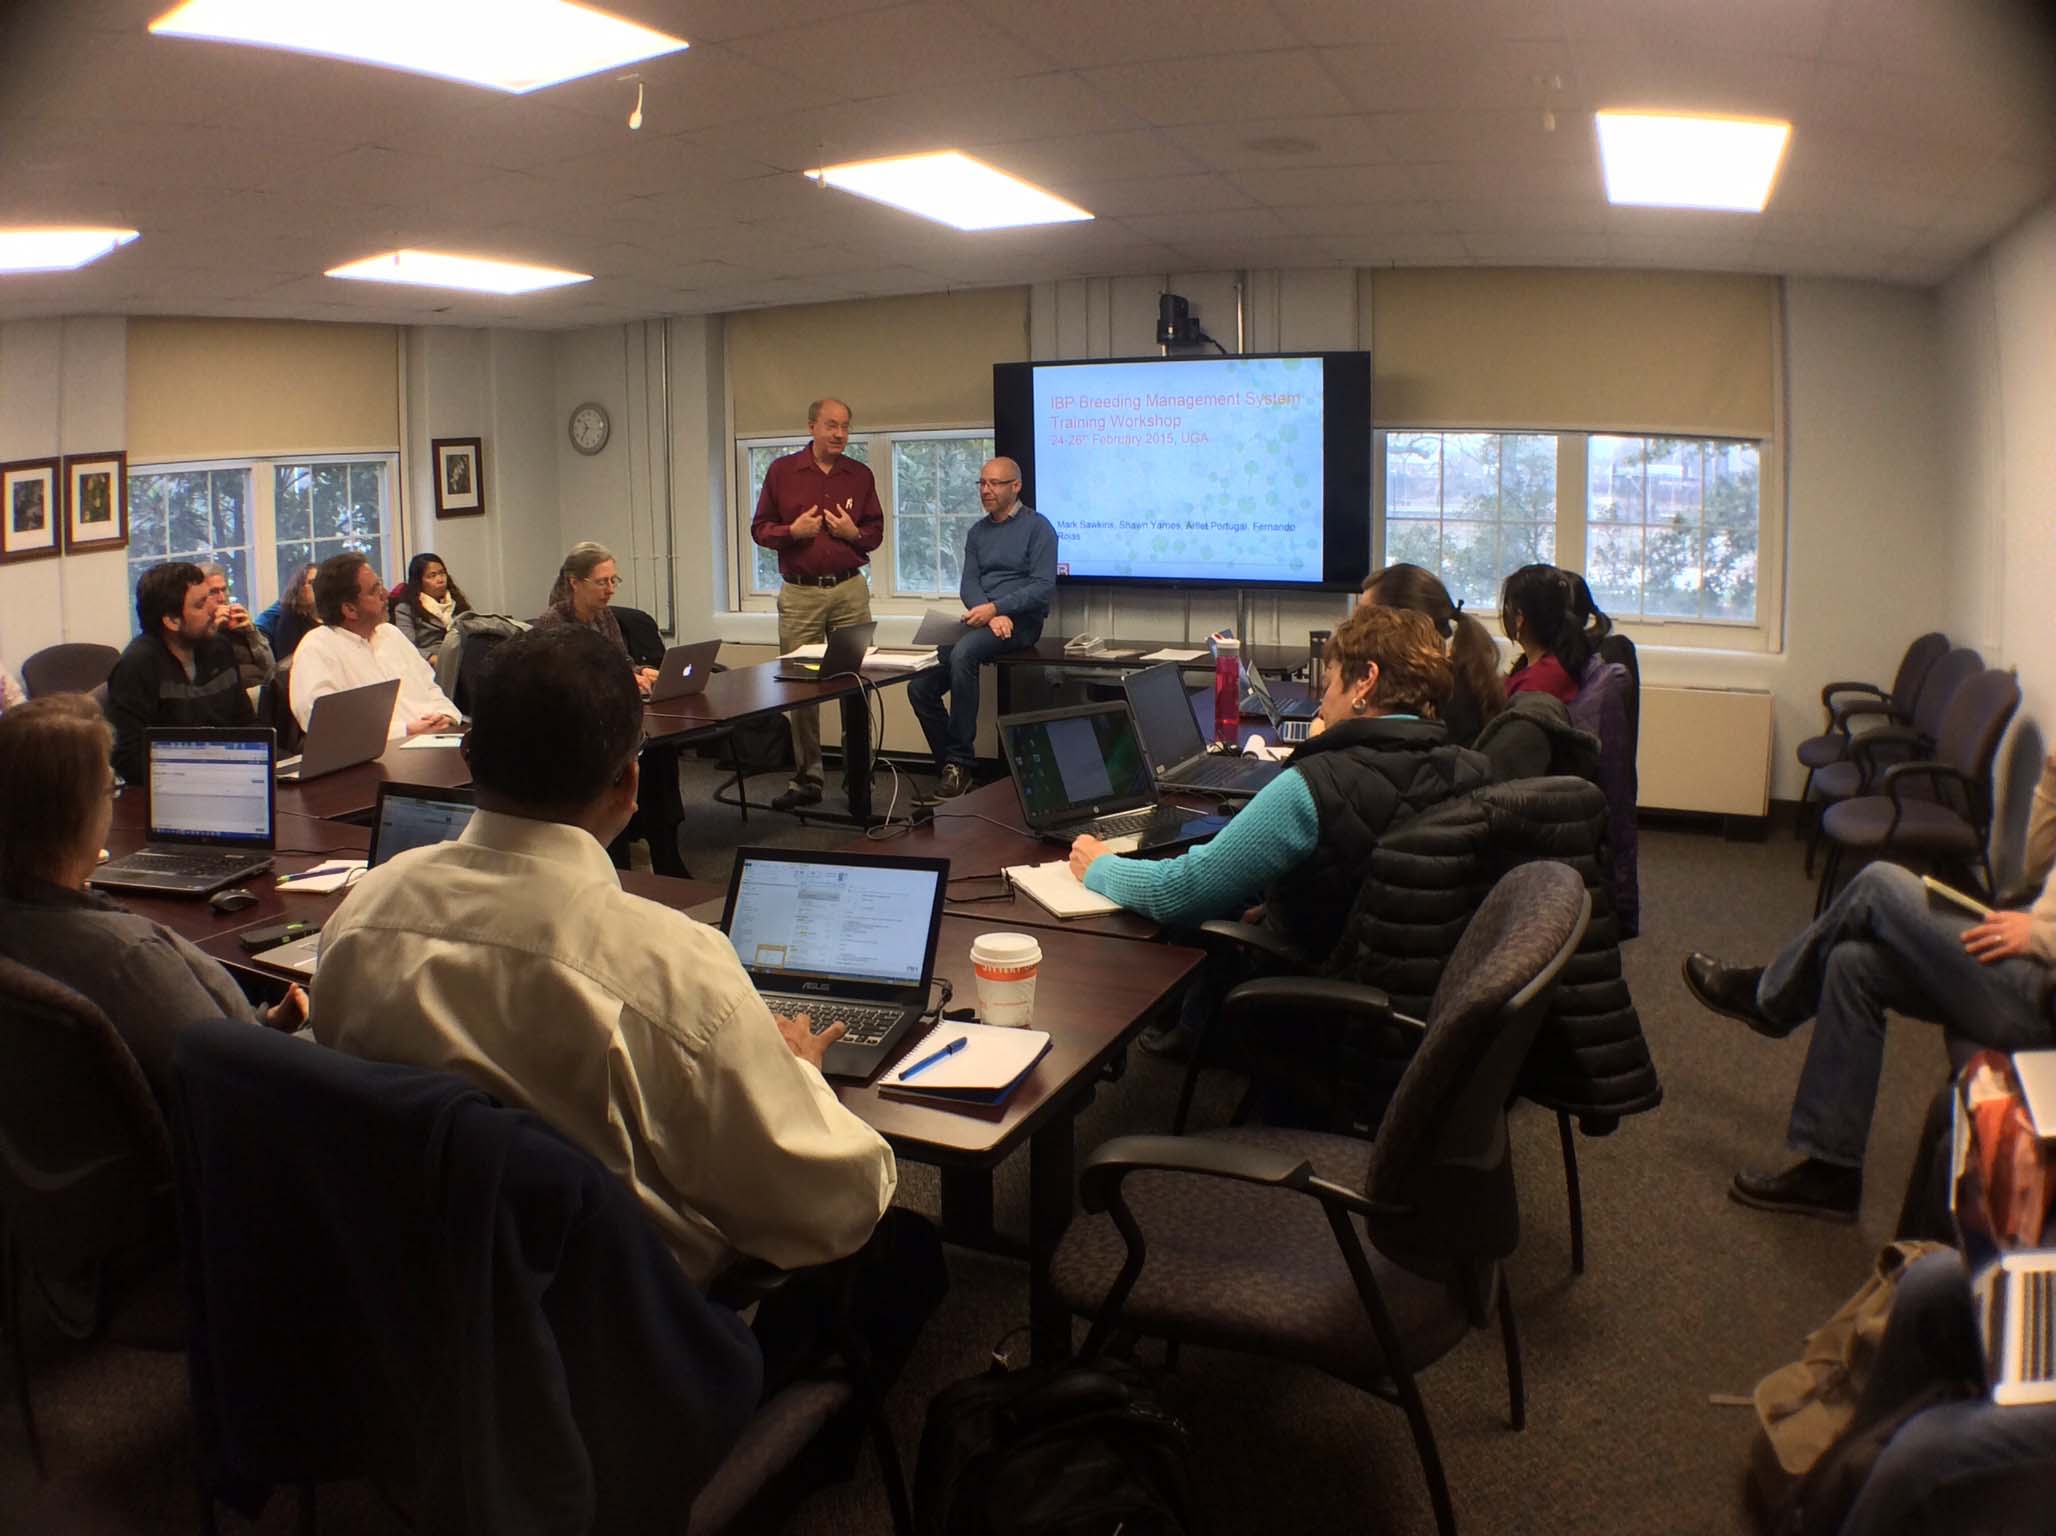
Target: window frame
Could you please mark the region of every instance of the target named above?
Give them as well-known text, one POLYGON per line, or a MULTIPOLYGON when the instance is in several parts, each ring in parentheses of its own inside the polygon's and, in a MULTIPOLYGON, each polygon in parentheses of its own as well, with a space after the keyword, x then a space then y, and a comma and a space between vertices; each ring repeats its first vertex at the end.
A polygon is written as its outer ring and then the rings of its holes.
MULTIPOLYGON (((1774 654, 1782 651, 1784 639, 1784 565, 1787 490, 1781 432, 1754 440, 1673 431, 1655 432, 1627 428, 1551 429, 1516 425, 1470 426, 1392 423, 1374 428, 1372 458, 1372 523, 1373 569, 1382 568, 1388 558, 1386 479, 1388 433, 1553 435, 1557 440, 1555 563, 1583 574, 1587 555, 1589 444, 1592 436, 1655 437, 1697 441, 1752 441, 1758 450, 1757 616, 1751 621, 1612 614, 1617 629, 1642 646, 1774 654)), ((1471 609, 1495 635, 1503 638, 1495 601, 1490 611, 1471 609)))
MULTIPOLYGON (((879 429, 851 434, 851 442, 863 441, 869 456, 864 461, 873 474, 885 520, 885 535, 878 549, 870 552, 868 575, 872 612, 879 615, 919 615, 940 601, 956 602, 957 593, 900 592, 895 556, 896 510, 893 451, 899 442, 930 440, 991 440, 994 430, 990 423, 959 426, 879 429)), ((782 455, 806 446, 811 440, 805 433, 733 437, 731 456, 734 488, 730 536, 736 552, 728 573, 731 612, 776 612, 777 591, 751 591, 756 546, 748 533, 756 504, 748 460, 751 449, 776 448, 782 455)))
POLYGON ((400 497, 400 456, 395 452, 306 453, 135 463, 128 466, 129 480, 148 475, 242 470, 250 481, 246 512, 251 535, 249 549, 252 592, 237 594, 236 600, 256 612, 278 600, 276 504, 276 469, 290 464, 378 464, 384 466, 381 538, 388 566, 380 575, 391 586, 408 560, 406 520, 400 497))

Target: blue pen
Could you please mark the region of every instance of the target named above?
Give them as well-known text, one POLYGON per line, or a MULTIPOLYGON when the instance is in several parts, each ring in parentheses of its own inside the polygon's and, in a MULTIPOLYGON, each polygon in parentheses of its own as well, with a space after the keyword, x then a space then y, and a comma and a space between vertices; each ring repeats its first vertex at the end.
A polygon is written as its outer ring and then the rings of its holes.
POLYGON ((898 1075, 898 1081, 904 1082, 931 1066, 960 1051, 968 1044, 969 1036, 959 1036, 955 1040, 913 1065, 901 1071, 898 1075))

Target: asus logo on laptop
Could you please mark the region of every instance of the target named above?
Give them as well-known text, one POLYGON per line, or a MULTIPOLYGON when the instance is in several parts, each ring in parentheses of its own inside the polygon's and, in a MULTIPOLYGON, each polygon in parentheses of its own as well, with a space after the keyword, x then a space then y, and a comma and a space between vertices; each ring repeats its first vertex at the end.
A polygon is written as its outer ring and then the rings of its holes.
POLYGON ((831 990, 829 984, 824 982, 801 982, 800 987, 801 991, 814 992, 827 992, 831 990))

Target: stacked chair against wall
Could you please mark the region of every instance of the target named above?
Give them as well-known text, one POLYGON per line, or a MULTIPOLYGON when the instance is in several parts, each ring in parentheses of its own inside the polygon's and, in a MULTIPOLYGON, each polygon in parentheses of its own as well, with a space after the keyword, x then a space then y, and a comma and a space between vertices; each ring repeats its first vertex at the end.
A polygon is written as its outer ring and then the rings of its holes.
POLYGON ((25 659, 21 667, 21 680, 24 692, 30 698, 62 692, 89 693, 106 683, 121 653, 114 647, 90 643, 65 643, 41 649, 25 659))
POLYGON ((1226 1013, 1265 1023, 1288 1011, 1310 1026, 1353 1032, 1369 1022, 1413 1035, 1415 1047, 1373 1141, 1306 1130, 1243 1127, 1186 1137, 1119 1137, 1088 1156, 1080 1180, 1085 1217, 1072 1224, 1053 1262, 1053 1280, 1067 1307, 1092 1320, 1086 1355, 1120 1332, 1276 1356, 1314 1366, 1404 1408, 1443 1536, 1455 1531, 1453 1507, 1415 1375, 1499 1312, 1513 1428, 1524 1427, 1525 1405, 1518 1340, 1503 1263, 1517 1245, 1518 1213, 1505 1112, 1557 977, 1580 943, 1592 908, 1584 883, 1568 866, 1543 861, 1509 872, 1477 911, 1449 960, 1422 1024, 1401 1017, 1382 991, 1328 978, 1288 977, 1247 982, 1228 996, 1226 1013))
POLYGON ((1931 632, 1917 637, 1906 649, 1889 688, 1872 683, 1853 681, 1834 681, 1822 687, 1821 701, 1826 717, 1824 731, 1801 742, 1795 750, 1796 759, 1808 770, 1800 801, 1802 809, 1811 798, 1816 774, 1822 769, 1847 759, 1856 725, 1872 726, 1883 724, 1905 727, 1913 725, 1913 711, 1928 672, 1950 649, 1946 634, 1931 632))
POLYGON ((1808 785, 1816 807, 1807 846, 1805 871, 1811 876, 1821 837, 1821 819, 1829 806, 1868 792, 1890 763, 1931 756, 1942 719, 1959 687, 1984 669, 1984 660, 1976 650, 1961 646, 1947 651, 1929 665, 1912 697, 1911 707, 1903 721, 1893 716, 1886 722, 1848 735, 1841 759, 1809 771, 1808 785))
POLYGON ((794 1381, 761 1406, 762 1354, 735 1311, 702 1295, 676 1263, 621 1180, 530 1113, 502 1107, 472 1084, 445 1074, 361 1060, 270 1032, 215 1021, 183 1031, 174 1059, 173 1144, 193 1329, 191 1381, 204 1494, 252 1509, 278 1484, 301 1486, 305 1521, 315 1483, 368 1476, 424 1530, 448 1533, 560 1530, 705 1536, 746 1519, 823 1425, 855 1401, 865 1407, 900 1533, 911 1524, 896 1454, 858 1360, 849 1373, 794 1381))
POLYGON ((1891 764, 1870 782, 1869 791, 1823 809, 1820 832, 1830 847, 1817 890, 1816 913, 1825 909, 1839 885, 1845 855, 1894 858, 1919 868, 1942 870, 1977 887, 1990 900, 1994 889, 1989 847, 1994 805, 1993 773, 1999 747, 2021 699, 2017 678, 2009 671, 1986 668, 1957 687, 1938 726, 1931 755, 1891 764))
POLYGON ((1639 676, 1627 666, 1597 652, 1587 659, 1577 694, 1567 707, 1572 725, 1595 736, 1600 744, 1599 785, 1606 798, 1615 913, 1623 939, 1639 934, 1638 765, 1639 676))
POLYGON ((76 1339, 106 1336, 142 1347, 178 1349, 186 1342, 184 1316, 177 1289, 177 1252, 170 1149, 164 1119, 136 1061, 103 1012, 78 993, 22 965, 0 958, 0 1219, 0 1341, 11 1355, 16 1397, 38 1475, 46 1469, 34 1413, 22 1326, 24 1287, 33 1287, 61 1332, 76 1339))

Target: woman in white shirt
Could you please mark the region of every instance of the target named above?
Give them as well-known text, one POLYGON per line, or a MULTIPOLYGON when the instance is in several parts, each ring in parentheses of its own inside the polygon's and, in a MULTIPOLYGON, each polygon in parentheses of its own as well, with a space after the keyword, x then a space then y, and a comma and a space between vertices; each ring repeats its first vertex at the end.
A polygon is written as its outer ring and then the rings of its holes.
POLYGON ((458 615, 473 609, 437 554, 423 551, 411 559, 405 583, 392 594, 390 620, 427 660, 434 661, 458 615))

